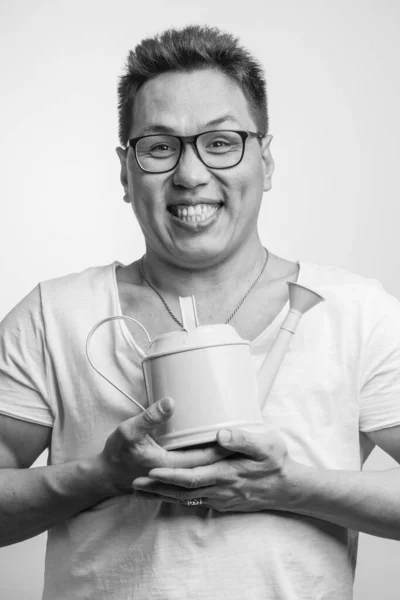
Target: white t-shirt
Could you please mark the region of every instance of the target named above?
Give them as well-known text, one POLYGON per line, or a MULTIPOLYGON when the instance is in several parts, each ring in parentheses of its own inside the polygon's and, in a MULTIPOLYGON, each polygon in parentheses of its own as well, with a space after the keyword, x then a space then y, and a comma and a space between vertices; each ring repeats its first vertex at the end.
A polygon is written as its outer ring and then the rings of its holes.
MULTIPOLYGON (((102 600, 221 600, 349 600, 351 596, 358 534, 328 522, 287 512, 221 513, 208 509, 169 504, 125 495, 106 500, 49 530, 43 600, 68 600, 79 598, 102 600)), ((363 460, 363 433, 400 424, 400 302, 384 290, 377 279, 368 279, 341 268, 300 261, 299 283, 311 288, 327 299, 304 315, 288 350, 263 412, 266 427, 276 427, 285 440, 292 458, 307 465, 329 469, 360 470, 363 460)), ((7 315, 0 327, 0 413, 53 427, 49 464, 60 464, 98 453, 117 425, 140 411, 133 403, 103 380, 89 365, 85 353, 86 338, 93 325, 104 317, 121 314, 115 274, 119 262, 41 283, 7 315)), ((141 365, 124 321, 114 321, 93 336, 93 359, 104 372, 142 404, 147 404, 141 365)), ((275 338, 288 310, 288 303, 267 329, 252 342, 251 351, 257 373, 275 338)))

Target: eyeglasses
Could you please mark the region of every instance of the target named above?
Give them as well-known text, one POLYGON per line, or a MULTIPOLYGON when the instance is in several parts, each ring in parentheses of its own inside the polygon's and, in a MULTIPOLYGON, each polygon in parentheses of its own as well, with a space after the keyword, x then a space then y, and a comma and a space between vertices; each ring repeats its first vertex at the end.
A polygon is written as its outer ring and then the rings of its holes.
POLYGON ((242 160, 245 150, 245 142, 247 138, 256 138, 260 140, 265 137, 258 133, 248 131, 212 130, 192 136, 177 136, 166 134, 153 134, 130 139, 128 144, 133 148, 138 165, 144 171, 148 173, 165 173, 171 171, 177 166, 183 151, 184 144, 191 143, 198 157, 205 166, 214 169, 228 169, 238 165, 242 160))

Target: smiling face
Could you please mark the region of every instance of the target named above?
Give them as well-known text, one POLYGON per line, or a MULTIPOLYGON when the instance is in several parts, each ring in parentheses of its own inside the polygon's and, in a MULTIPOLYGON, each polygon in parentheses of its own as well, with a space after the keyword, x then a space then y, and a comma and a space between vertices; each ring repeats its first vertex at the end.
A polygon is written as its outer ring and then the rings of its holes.
MULTIPOLYGON (((256 138, 248 138, 245 143, 245 151, 242 161, 235 167, 222 170, 209 168, 203 164, 190 143, 185 144, 178 166, 170 172, 153 174, 142 171, 137 163, 133 149, 118 149, 122 167, 121 180, 126 191, 125 198, 132 206, 145 237, 147 250, 179 265, 188 267, 211 264, 227 256, 241 246, 247 247, 258 240, 257 219, 263 192, 270 189, 273 164, 269 149, 271 137, 267 136, 261 145, 256 138)), ((189 73, 167 72, 146 82, 137 94, 130 138, 159 133, 187 136, 211 130, 241 130, 258 131, 248 103, 240 87, 228 77, 216 70, 199 70, 189 73)))

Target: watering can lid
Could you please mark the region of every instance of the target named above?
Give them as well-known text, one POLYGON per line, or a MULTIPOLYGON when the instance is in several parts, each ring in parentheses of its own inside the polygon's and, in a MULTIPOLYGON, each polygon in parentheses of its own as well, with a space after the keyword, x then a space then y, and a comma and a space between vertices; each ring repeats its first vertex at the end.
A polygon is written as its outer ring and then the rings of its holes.
POLYGON ((150 349, 146 358, 153 357, 160 354, 166 354, 189 350, 190 349, 198 349, 213 346, 239 344, 250 344, 241 338, 232 326, 225 324, 199 326, 198 321, 194 296, 188 297, 179 297, 180 303, 182 321, 184 329, 163 334, 156 338, 152 343, 150 349))
POLYGON ((235 345, 240 344, 249 345, 248 341, 242 339, 233 327, 227 324, 210 325, 200 326, 190 330, 178 330, 163 334, 154 339, 145 360, 160 355, 223 345, 235 345))

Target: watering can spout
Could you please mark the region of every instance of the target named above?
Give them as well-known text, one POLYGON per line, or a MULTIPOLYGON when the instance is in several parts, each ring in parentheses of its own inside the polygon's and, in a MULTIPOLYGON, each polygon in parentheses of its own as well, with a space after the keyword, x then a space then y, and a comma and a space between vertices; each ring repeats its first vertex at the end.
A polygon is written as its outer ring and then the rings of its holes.
POLYGON ((296 330, 302 316, 309 310, 325 300, 321 295, 306 287, 296 283, 288 282, 289 292, 289 302, 290 306, 289 311, 283 323, 275 341, 270 351, 264 361, 259 372, 258 385, 262 406, 264 405, 273 385, 292 337, 296 330))
POLYGON ((301 285, 296 283, 288 282, 289 292, 289 296, 290 310, 298 312, 302 315, 309 310, 324 300, 324 298, 317 293, 312 290, 301 285))

